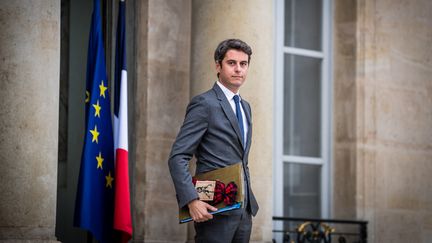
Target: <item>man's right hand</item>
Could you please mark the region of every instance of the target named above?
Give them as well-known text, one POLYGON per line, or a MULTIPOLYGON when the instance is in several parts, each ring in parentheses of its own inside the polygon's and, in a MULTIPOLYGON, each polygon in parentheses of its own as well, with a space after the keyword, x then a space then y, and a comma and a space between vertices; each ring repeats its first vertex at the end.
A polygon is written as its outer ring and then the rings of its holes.
POLYGON ((213 215, 208 212, 208 210, 213 211, 217 211, 217 208, 214 207, 202 201, 196 199, 188 203, 189 211, 190 214, 192 219, 196 222, 204 222, 208 220, 213 218, 213 215))

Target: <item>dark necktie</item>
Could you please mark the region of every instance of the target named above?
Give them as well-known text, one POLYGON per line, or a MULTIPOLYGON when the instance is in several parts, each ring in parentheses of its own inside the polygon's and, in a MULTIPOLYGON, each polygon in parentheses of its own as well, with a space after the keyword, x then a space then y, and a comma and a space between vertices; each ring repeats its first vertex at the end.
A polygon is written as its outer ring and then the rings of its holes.
POLYGON ((236 109, 236 113, 237 119, 239 126, 241 134, 241 140, 245 146, 244 135, 243 119, 240 107, 240 100, 238 95, 235 95, 233 98, 235 102, 236 109))

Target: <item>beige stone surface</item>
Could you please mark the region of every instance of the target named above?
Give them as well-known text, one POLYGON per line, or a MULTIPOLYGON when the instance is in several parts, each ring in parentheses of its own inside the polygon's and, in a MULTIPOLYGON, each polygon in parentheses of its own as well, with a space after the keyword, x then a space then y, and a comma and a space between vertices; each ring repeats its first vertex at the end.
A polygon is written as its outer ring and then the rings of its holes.
POLYGON ((0 201, 0 239, 35 240, 55 240, 54 232, 55 226, 57 178, 58 104, 60 56, 60 2, 47 0, 34 2, 22 1, 1 1, 0 6, 0 29, 3 34, 0 37, 0 78, 1 82, 0 97, 0 159, 2 166, 0 173, 1 182, 0 187, 1 194, 0 201))
POLYGON ((333 182, 335 186, 333 194, 333 217, 337 218, 346 219, 352 219, 356 217, 355 211, 356 183, 355 177, 356 169, 355 159, 353 155, 355 154, 355 150, 348 148, 335 148, 333 158, 334 158, 333 173, 333 182))
POLYGON ((167 163, 172 143, 176 136, 184 117, 184 113, 189 99, 190 34, 191 4, 189 0, 175 1, 149 0, 151 1, 138 1, 136 5, 139 16, 137 20, 137 79, 135 119, 136 127, 136 152, 134 212, 134 242, 185 242, 187 231, 186 225, 178 225, 178 207, 167 163))
POLYGON ((356 164, 356 112, 356 68, 355 70, 356 56, 355 50, 356 44, 355 36, 356 32, 356 5, 355 1, 336 0, 334 6, 333 36, 334 40, 333 45, 334 50, 333 89, 334 96, 333 109, 333 163, 332 167, 333 189, 333 198, 332 213, 334 218, 355 218, 356 212, 355 208, 357 167, 356 164))
MULTIPOLYGON (((430 175, 432 171, 431 161, 432 155, 432 109, 432 83, 430 78, 432 73, 431 49, 432 33, 432 2, 400 0, 395 1, 377 0, 363 0, 361 1, 335 1, 336 16, 343 16, 355 6, 357 14, 350 18, 336 18, 335 29, 335 94, 335 169, 349 173, 352 167, 342 166, 342 161, 347 159, 355 164, 355 201, 346 201, 355 205, 357 218, 369 220, 369 242, 429 242, 431 233, 429 212, 431 208, 432 182, 430 175), (348 119, 342 116, 345 106, 351 106, 355 103, 355 113, 348 119), (345 26, 352 22, 353 18, 355 22, 356 34, 351 36, 345 26), (354 64, 355 70, 355 85, 350 85, 354 79, 350 79, 352 71, 342 68, 354 64), (355 157, 345 154, 351 147, 354 139, 355 157), (344 91, 352 92, 354 88, 353 95, 344 96, 344 91), (355 47, 355 53, 350 51, 355 47)), ((351 198, 348 192, 334 194, 336 203, 344 204, 344 199, 351 198)), ((335 183, 335 189, 340 188, 339 183, 335 183)))
POLYGON ((253 50, 248 76, 246 82, 239 93, 251 104, 253 117, 253 142, 249 158, 249 164, 253 189, 261 209, 254 221, 253 231, 251 241, 268 242, 272 240, 272 218, 273 212, 272 189, 272 154, 273 148, 272 144, 273 120, 273 79, 274 21, 273 2, 265 0, 237 1, 222 0, 218 1, 204 0, 192 1, 192 38, 191 95, 196 95, 211 88, 216 79, 216 75, 213 56, 215 48, 222 40, 230 38, 238 38, 243 40, 251 46, 253 50))
POLYGON ((375 242, 429 242, 429 238, 427 241, 422 241, 422 228, 421 223, 419 219, 420 214, 413 212, 408 212, 396 210, 379 210, 375 215, 376 219, 375 226, 376 224, 375 233, 375 242))
POLYGON ((169 139, 162 140, 150 139, 148 142, 148 147, 147 160, 149 163, 146 167, 146 189, 147 195, 145 198, 145 238, 145 242, 157 240, 181 242, 185 240, 187 227, 186 225, 179 225, 178 220, 178 205, 176 200, 175 193, 168 167, 167 162, 173 140, 169 139))
POLYGON ((403 150, 383 147, 377 155, 377 161, 381 161, 377 165, 377 173, 379 173, 377 179, 377 192, 376 208, 381 209, 391 209, 415 211, 415 212, 430 211, 432 203, 432 190, 430 187, 430 175, 432 164, 430 161, 430 154, 426 153, 420 153, 415 151, 403 150))

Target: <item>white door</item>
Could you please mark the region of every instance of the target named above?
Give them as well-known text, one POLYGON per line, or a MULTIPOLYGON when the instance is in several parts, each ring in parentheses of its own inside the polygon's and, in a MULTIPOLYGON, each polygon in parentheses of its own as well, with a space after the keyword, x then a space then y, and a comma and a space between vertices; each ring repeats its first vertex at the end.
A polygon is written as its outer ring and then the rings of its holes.
MULTIPOLYGON (((331 13, 330 0, 276 0, 276 34, 277 38, 276 69, 275 116, 274 187, 274 216, 325 218, 330 216, 330 144, 331 140, 330 77, 330 24, 331 13)), ((281 229, 283 224, 275 222, 275 229, 281 229)))

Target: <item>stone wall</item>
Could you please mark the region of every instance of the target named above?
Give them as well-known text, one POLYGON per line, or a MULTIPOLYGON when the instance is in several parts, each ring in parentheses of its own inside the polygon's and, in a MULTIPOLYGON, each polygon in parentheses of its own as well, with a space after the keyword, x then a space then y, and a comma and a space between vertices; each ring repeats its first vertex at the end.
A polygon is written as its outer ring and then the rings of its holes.
POLYGON ((136 144, 134 182, 134 242, 186 242, 187 226, 178 224, 178 207, 172 182, 169 172, 167 163, 172 144, 183 120, 186 107, 189 101, 189 69, 190 61, 191 5, 190 0, 173 1, 167 0, 151 0, 147 1, 136 1, 136 66, 135 109, 134 113, 135 121, 135 133, 134 137, 136 144))
POLYGON ((0 1, 0 8, 0 72, 1 87, 0 92, 0 159, 1 163, 0 178, 0 241, 22 242, 26 241, 39 242, 47 242, 54 241, 57 181, 57 167, 59 83, 60 57, 60 2, 47 0, 41 1, 22 1, 0 1))
POLYGON ((355 15, 335 19, 335 53, 335 102, 335 149, 335 166, 339 171, 336 177, 349 178, 356 178, 342 186, 335 182, 335 188, 342 188, 345 195, 335 192, 335 215, 355 215, 360 219, 369 220, 369 242, 429 242, 432 235, 432 180, 430 176, 432 172, 432 79, 432 49, 430 44, 432 40, 432 2, 426 0, 410 1, 361 0, 347 3, 341 0, 335 3, 336 16, 342 16, 356 8, 355 15), (355 34, 351 31, 355 19, 355 34), (352 80, 353 72, 355 66, 355 78, 352 80), (344 177, 352 174, 356 177, 344 177), (354 213, 351 204, 356 208, 354 213), (338 205, 342 205, 340 212, 338 205))
POLYGON ((334 218, 343 218, 352 219, 356 217, 355 203, 356 195, 356 179, 357 174, 356 165, 356 115, 355 111, 357 102, 356 97, 356 48, 357 44, 356 35, 356 1, 339 0, 334 3, 334 29, 333 33, 334 43, 333 47, 334 53, 333 60, 334 66, 333 75, 334 99, 333 112, 333 126, 334 130, 333 139, 333 198, 332 212, 334 218), (352 178, 352 180, 347 180, 347 178, 352 178))

